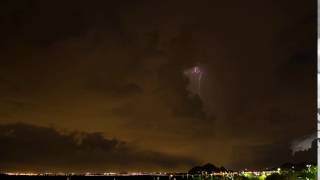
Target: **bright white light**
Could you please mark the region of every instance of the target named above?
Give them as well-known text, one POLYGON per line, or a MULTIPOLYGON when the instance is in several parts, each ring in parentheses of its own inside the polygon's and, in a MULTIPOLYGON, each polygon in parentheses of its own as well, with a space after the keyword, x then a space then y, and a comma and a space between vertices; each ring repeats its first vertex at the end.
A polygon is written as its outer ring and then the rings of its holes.
MULTIPOLYGON (((320 37, 318 40, 318 48, 317 52, 318 56, 318 61, 319 61, 320 53, 320 45, 319 47, 320 41, 320 37)), ((319 71, 319 67, 318 68, 318 72, 319 71)), ((318 64, 318 65, 319 66, 319 63, 318 64)))
POLYGON ((196 74, 200 73, 199 74, 201 73, 200 68, 196 66, 196 67, 193 68, 193 73, 198 73, 196 74))

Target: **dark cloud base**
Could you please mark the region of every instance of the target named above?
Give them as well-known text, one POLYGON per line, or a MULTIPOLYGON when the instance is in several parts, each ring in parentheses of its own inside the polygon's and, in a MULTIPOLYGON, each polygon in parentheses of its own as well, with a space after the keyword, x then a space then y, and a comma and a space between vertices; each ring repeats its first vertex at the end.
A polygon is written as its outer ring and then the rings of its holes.
POLYGON ((29 124, 17 123, 15 124, 4 124, 0 125, 0 164, 1 170, 19 170, 48 171, 80 171, 84 172, 89 170, 94 172, 107 170, 111 171, 130 170, 161 170, 169 168, 188 168, 198 163, 195 159, 165 154, 158 152, 138 150, 124 142, 114 139, 105 138, 102 133, 68 132, 60 132, 53 128, 47 127, 36 126, 29 124), (142 166, 150 169, 137 169, 142 166))

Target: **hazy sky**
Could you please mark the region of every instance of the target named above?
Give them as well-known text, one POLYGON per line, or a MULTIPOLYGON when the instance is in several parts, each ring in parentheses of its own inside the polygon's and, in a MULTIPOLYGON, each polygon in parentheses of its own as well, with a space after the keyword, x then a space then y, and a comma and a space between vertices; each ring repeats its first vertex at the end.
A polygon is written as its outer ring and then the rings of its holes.
POLYGON ((141 0, 104 1, 100 0, 50 0, 46 1, 36 0, 23 1, 17 0, 1 0, 0 5, 0 78, 0 170, 106 170, 187 170, 193 166, 208 162, 229 168, 261 167, 274 166, 290 160, 295 161, 316 158, 307 152, 296 153, 294 158, 289 148, 292 141, 316 132, 316 34, 316 2, 307 0, 303 1, 294 0, 274 1, 269 0, 228 2, 207 0, 193 1, 163 0, 159 1, 141 0), (192 85, 184 72, 195 66, 201 67, 202 75, 200 96, 189 91, 192 85))

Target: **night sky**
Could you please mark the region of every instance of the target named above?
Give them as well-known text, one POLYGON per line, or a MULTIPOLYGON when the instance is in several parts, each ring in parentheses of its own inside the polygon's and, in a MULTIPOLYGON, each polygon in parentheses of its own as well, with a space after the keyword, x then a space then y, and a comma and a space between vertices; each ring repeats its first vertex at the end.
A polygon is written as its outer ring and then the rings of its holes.
POLYGON ((233 169, 271 167, 290 161, 298 162, 315 158, 312 149, 296 152, 293 156, 291 148, 293 143, 316 132, 317 67, 316 52, 316 1, 304 0, 215 1, 211 0, 188 1, 184 0, 124 0, 114 1, 92 0, 0 0, 0 170, 72 171, 186 171, 196 165, 200 165, 208 162, 233 169), (191 74, 194 69, 201 72, 201 89, 195 81, 197 74, 191 74))

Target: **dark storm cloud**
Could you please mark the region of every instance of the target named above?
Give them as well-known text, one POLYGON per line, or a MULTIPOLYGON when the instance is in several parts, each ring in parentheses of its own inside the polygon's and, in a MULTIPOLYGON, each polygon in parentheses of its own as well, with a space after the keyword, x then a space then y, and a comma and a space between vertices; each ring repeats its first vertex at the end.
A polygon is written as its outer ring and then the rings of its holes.
POLYGON ((179 117, 189 117, 203 119, 207 118, 205 117, 206 115, 203 109, 203 106, 201 101, 199 97, 195 95, 192 95, 188 98, 184 99, 180 105, 176 105, 173 110, 175 115, 179 117))
POLYGON ((99 92, 103 95, 108 95, 112 97, 125 97, 137 95, 143 93, 143 88, 138 85, 133 83, 121 84, 117 84, 107 83, 104 81, 102 82, 95 83, 95 85, 90 86, 90 88, 94 88, 97 92, 98 94, 99 92))
POLYGON ((19 42, 23 41, 29 44, 34 44, 42 46, 51 45, 55 42, 67 39, 68 38, 80 37, 87 33, 90 30, 95 30, 99 29, 105 31, 117 33, 121 35, 122 28, 121 30, 120 18, 121 12, 120 8, 124 9, 128 6, 132 5, 134 7, 136 3, 130 3, 130 1, 114 2, 95 1, 90 3, 86 1, 76 1, 72 0, 66 1, 59 0, 55 1, 51 0, 45 2, 37 0, 27 1, 22 2, 18 0, 10 1, 1 1, 1 28, 1 35, 2 43, 6 43, 19 42))
POLYGON ((88 169, 99 171, 107 169, 113 170, 126 169, 139 169, 140 166, 147 166, 155 168, 173 168, 179 166, 193 166, 197 161, 189 158, 169 155, 162 153, 136 149, 124 142, 114 139, 105 138, 102 133, 68 132, 59 132, 53 128, 37 126, 19 123, 17 124, 3 124, 0 126, 1 132, 0 136, 1 152, 1 167, 10 170, 26 169, 33 170, 49 170, 50 167, 57 171, 62 166, 70 170, 79 170, 84 169, 84 165, 88 169))
MULTIPOLYGON (((303 134, 311 131, 315 131, 314 121, 314 117, 316 93, 316 77, 315 72, 316 62, 314 50, 315 50, 315 45, 312 39, 314 35, 314 22, 309 19, 302 29, 299 21, 293 18, 288 23, 271 27, 268 22, 256 21, 254 17, 248 17, 243 23, 255 22, 249 27, 256 29, 253 31, 247 31, 253 34, 244 36, 234 35, 229 35, 238 41, 228 44, 228 40, 224 42, 229 48, 230 55, 225 55, 231 60, 226 63, 220 62, 218 60, 210 62, 209 71, 212 71, 211 79, 214 84, 206 91, 217 91, 221 96, 217 96, 206 101, 219 101, 219 106, 215 109, 221 109, 218 113, 224 113, 227 119, 224 124, 228 124, 231 129, 231 134, 236 133, 235 138, 239 138, 243 135, 255 136, 260 133, 262 138, 275 138, 274 132, 282 138, 286 138, 295 134, 303 134), (290 31, 280 43, 276 37, 281 34, 282 30, 286 32, 290 31), (281 129, 290 128, 290 133, 283 134, 281 129), (238 42, 243 42, 247 41, 246 45, 236 47, 238 42), (304 127, 298 126, 302 121, 306 122, 304 127), (212 76, 216 76, 216 79, 212 80, 212 76), (261 127, 267 127, 262 130, 261 127), (256 48, 253 43, 257 44, 256 48)), ((305 10, 312 5, 306 3, 300 10, 298 15, 294 15, 304 18, 309 17, 311 11, 305 10)), ((277 21, 273 15, 269 20, 276 24, 279 20, 281 21, 290 18, 282 15, 277 21)), ((283 7, 276 6, 269 14, 273 14, 283 7)), ((295 8, 287 9, 286 13, 293 14, 295 8)), ((239 27, 239 31, 244 30, 246 27, 239 27)), ((267 12, 262 12, 265 14, 260 18, 265 18, 267 12)), ((266 6, 267 9, 272 6, 266 6)))
MULTIPOLYGON (((304 162, 315 163, 317 155, 317 144, 315 140, 310 143, 310 148, 303 151, 300 151, 295 154, 291 154, 290 144, 284 141, 280 143, 279 142, 275 142, 267 144, 261 144, 253 145, 245 146, 247 145, 233 146, 233 158, 237 159, 237 162, 242 162, 242 167, 251 168, 255 169, 256 168, 267 168, 265 167, 272 168, 277 167, 285 163, 299 163, 304 162), (273 157, 276 156, 277 158, 271 158, 269 154, 273 154, 273 157)), ((239 167, 239 165, 234 165, 239 167)))
MULTIPOLYGON (((0 122, 12 122, 23 121, 41 125, 52 124, 61 128, 108 132, 113 136, 137 142, 138 146, 175 154, 197 155, 199 159, 224 164, 238 164, 251 159, 233 159, 230 150, 234 145, 245 142, 249 148, 259 144, 267 144, 277 139, 287 145, 293 138, 300 137, 315 130, 315 72, 316 62, 312 54, 314 45, 312 42, 314 22, 308 19, 314 13, 313 2, 291 1, 240 1, 235 3, 207 1, 113 1, 47 1, 33 0, 29 1, 5 0, 0 2, 0 85, 0 122), (204 69, 201 97, 190 93, 187 89, 189 82, 182 72, 196 65, 200 65, 204 69)), ((239 151, 249 151, 247 146, 240 146, 239 151)), ((258 153, 251 157, 258 158, 258 153)))
POLYGON ((14 83, 4 78, 0 77, 0 106, 2 107, 0 112, 0 116, 6 118, 11 116, 16 112, 28 110, 30 106, 30 103, 26 101, 26 99, 21 96, 21 88, 14 83))
POLYGON ((258 168, 269 167, 267 168, 275 167, 282 164, 278 164, 280 163, 291 162, 290 155, 290 151, 287 145, 288 144, 283 144, 273 143, 271 144, 252 145, 246 146, 241 146, 233 147, 233 157, 238 160, 237 161, 237 162, 241 162, 243 163, 243 167, 248 168, 258 168), (277 158, 270 158, 270 154, 277 155, 277 158))

